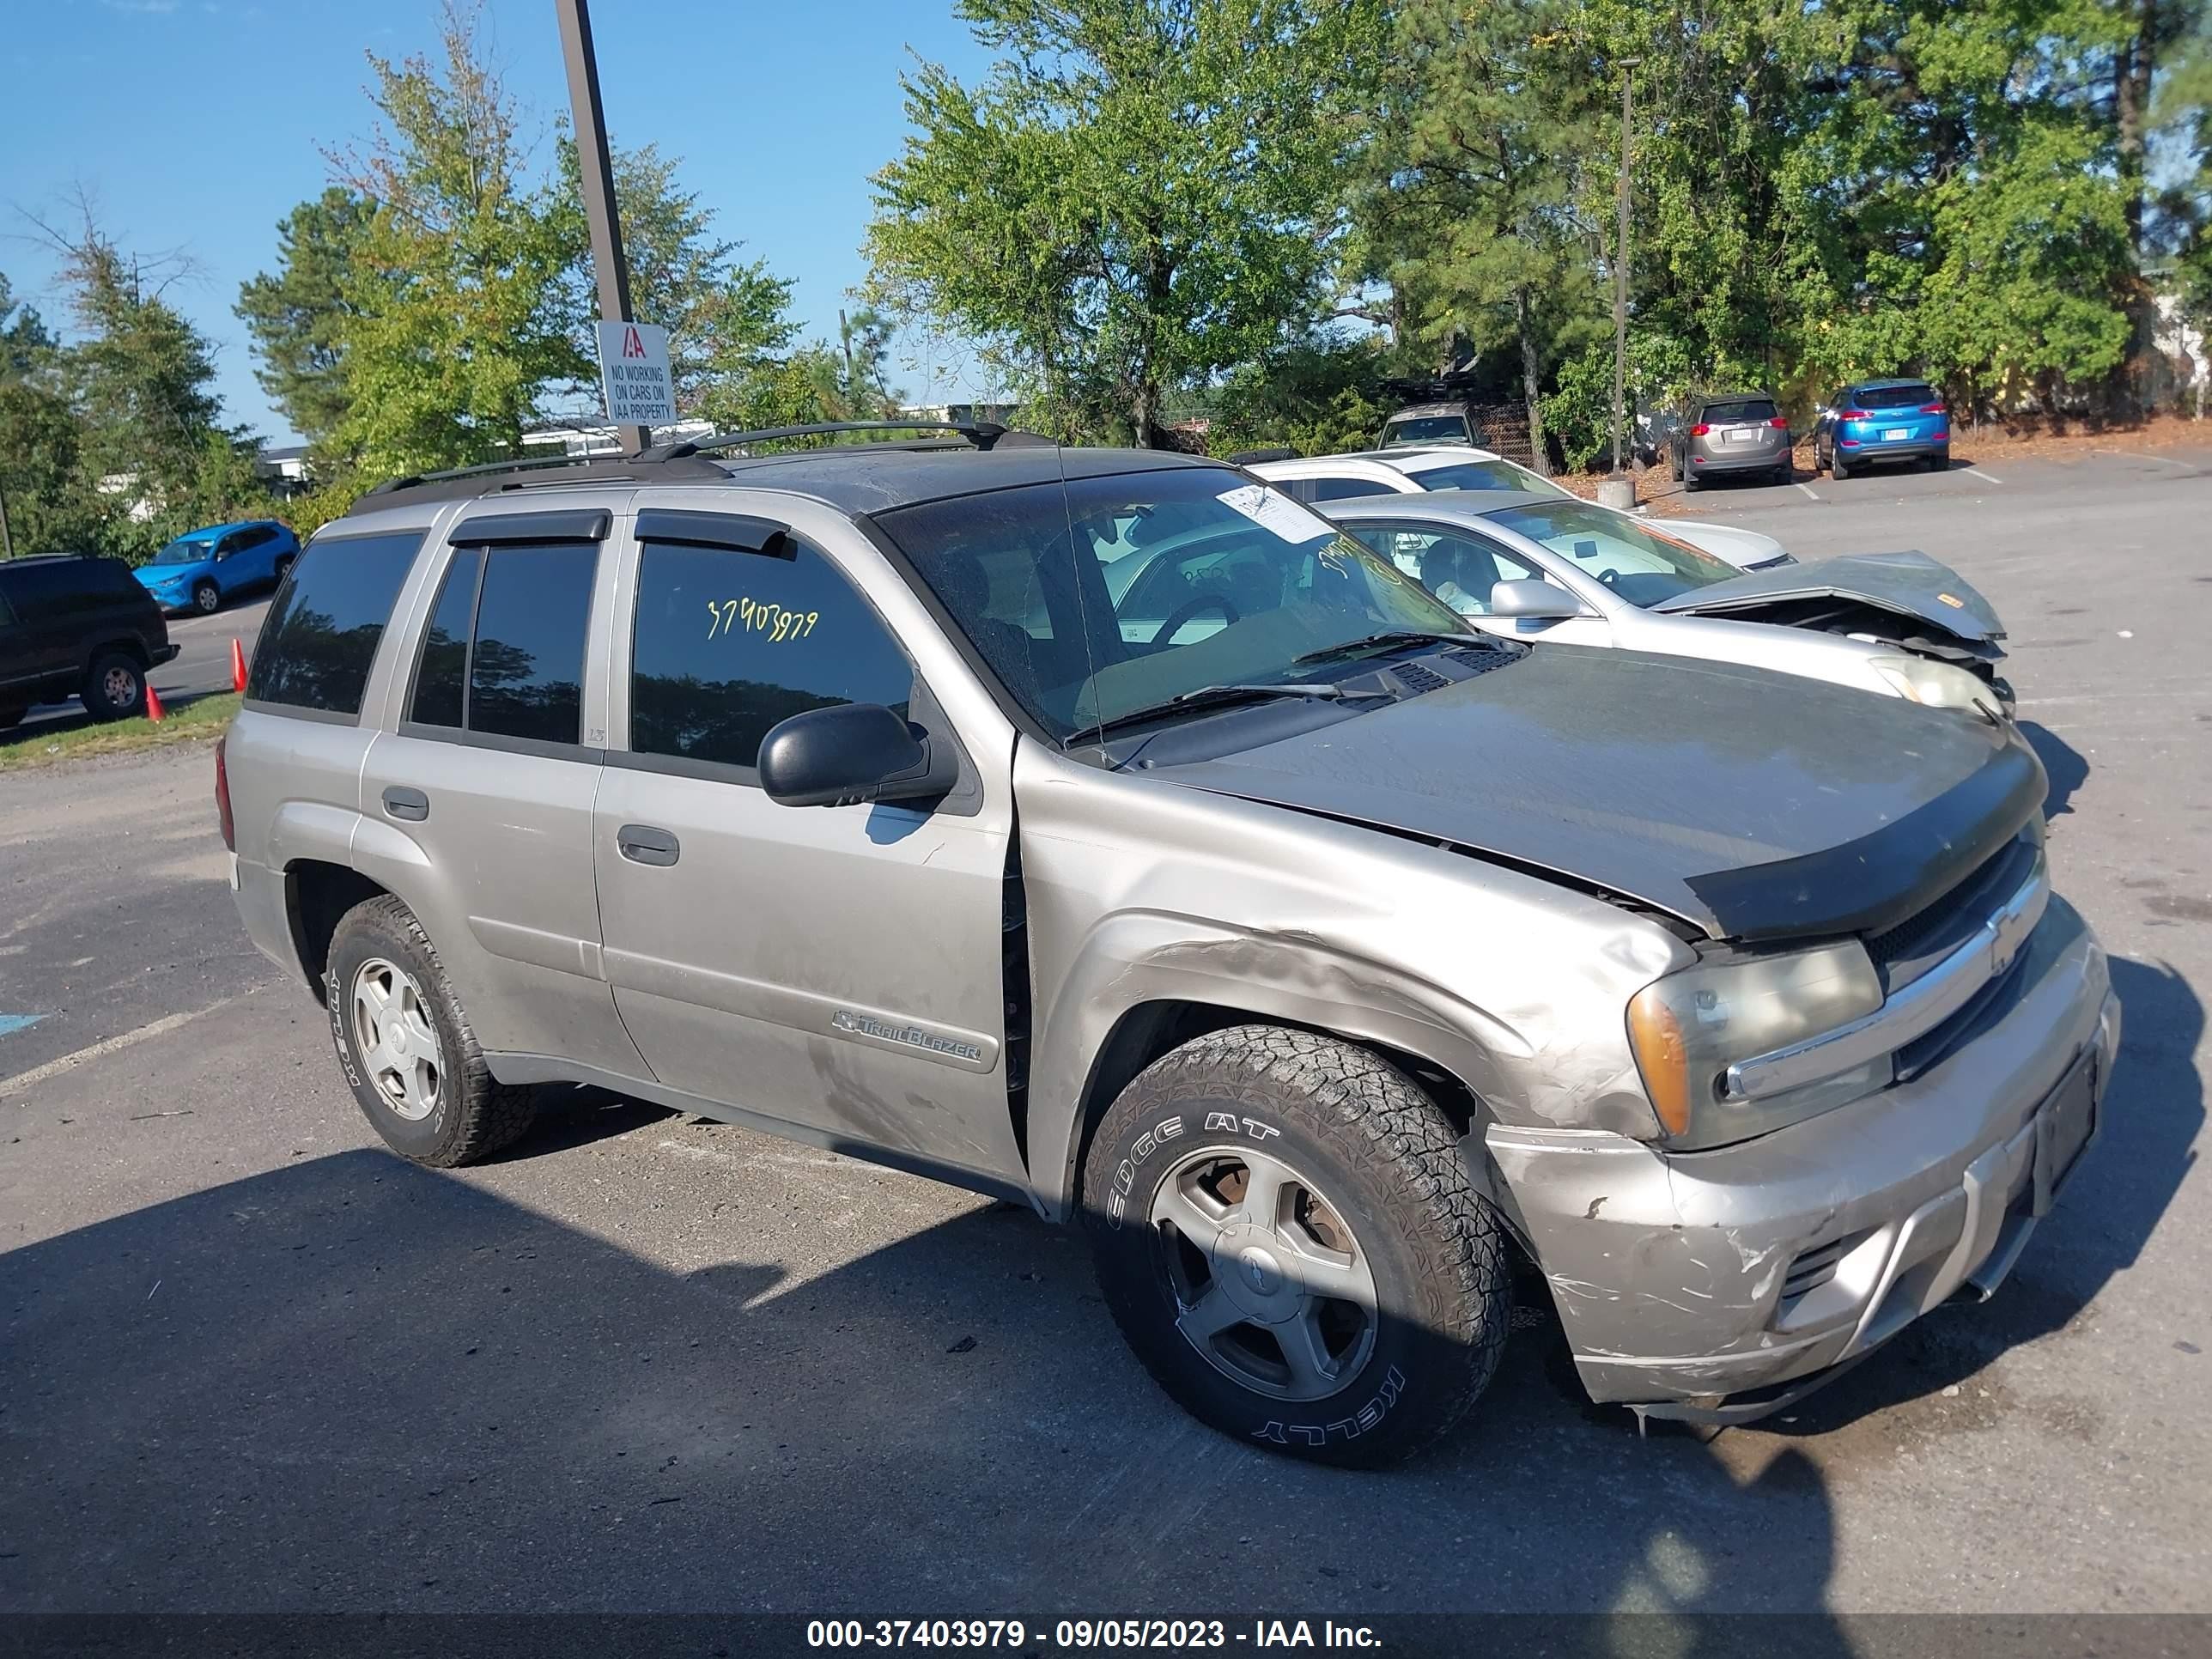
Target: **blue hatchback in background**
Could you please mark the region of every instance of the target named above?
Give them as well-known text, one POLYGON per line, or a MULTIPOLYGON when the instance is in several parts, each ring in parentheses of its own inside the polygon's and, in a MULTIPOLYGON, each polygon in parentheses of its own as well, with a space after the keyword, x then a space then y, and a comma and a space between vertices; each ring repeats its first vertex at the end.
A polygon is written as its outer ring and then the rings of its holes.
POLYGON ((1942 396, 1924 380, 1895 379, 1859 382, 1842 387, 1820 416, 1814 433, 1814 463, 1816 471, 1825 465, 1838 482, 1855 470, 1879 463, 1917 462, 1936 471, 1948 466, 1950 433, 1948 410, 1942 396))
POLYGON ((242 592, 274 585, 288 570, 300 550, 294 532, 276 521, 244 521, 193 531, 164 546, 150 562, 136 569, 133 574, 163 609, 213 615, 226 601, 242 592))

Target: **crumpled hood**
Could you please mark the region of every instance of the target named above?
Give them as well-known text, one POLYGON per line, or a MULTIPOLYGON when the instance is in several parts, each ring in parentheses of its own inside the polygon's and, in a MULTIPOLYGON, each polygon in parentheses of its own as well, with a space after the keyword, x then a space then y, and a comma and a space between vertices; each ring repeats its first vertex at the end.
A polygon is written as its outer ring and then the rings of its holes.
POLYGON ((1993 854, 2039 809, 2047 785, 2040 763, 2015 730, 1959 714, 1750 668, 1630 652, 1548 646, 1482 675, 1288 738, 1207 761, 1157 768, 1152 777, 1457 845, 1644 902, 1682 918, 1715 938, 1766 939, 1841 933, 1888 927, 1923 908, 1993 854))
POLYGON ((1790 599, 1843 599, 1881 607, 1928 623, 1969 641, 1987 642, 2002 639, 2006 630, 1990 603, 1950 567, 1914 550, 1845 556, 1752 573, 1665 601, 1652 608, 1672 614, 1722 615, 1790 599))

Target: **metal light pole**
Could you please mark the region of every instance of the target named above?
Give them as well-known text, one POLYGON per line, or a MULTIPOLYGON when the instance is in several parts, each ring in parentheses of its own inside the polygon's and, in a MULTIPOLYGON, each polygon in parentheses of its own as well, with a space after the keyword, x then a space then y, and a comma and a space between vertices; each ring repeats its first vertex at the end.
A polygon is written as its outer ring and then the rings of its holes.
MULTIPOLYGON (((586 0, 555 0, 569 88, 582 193, 595 270, 600 316, 609 321, 632 321, 628 273, 612 182, 586 0)), ((647 448, 651 434, 642 424, 616 427, 617 446, 628 454, 647 448)))
POLYGON ((1628 275, 1630 218, 1629 154, 1632 104, 1632 70, 1641 64, 1640 57, 1620 59, 1623 79, 1621 109, 1621 136, 1618 190, 1618 239, 1614 291, 1615 356, 1613 396, 1612 471, 1617 474, 1623 470, 1625 425, 1626 306, 1628 275))

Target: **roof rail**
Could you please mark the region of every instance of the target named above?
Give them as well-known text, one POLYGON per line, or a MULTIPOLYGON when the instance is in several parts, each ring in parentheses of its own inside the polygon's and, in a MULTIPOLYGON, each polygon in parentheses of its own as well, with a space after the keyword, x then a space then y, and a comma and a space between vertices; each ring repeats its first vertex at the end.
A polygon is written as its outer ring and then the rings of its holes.
POLYGON ((541 470, 561 466, 583 465, 611 458, 602 456, 574 456, 564 453, 561 455, 490 462, 459 468, 401 476, 384 481, 364 492, 364 497, 386 494, 429 483, 510 471, 541 470))
POLYGON ((682 441, 648 448, 635 458, 641 461, 678 459, 708 451, 791 438, 851 432, 904 431, 948 432, 964 437, 977 450, 988 451, 1008 429, 995 422, 880 420, 815 423, 719 434, 695 440, 682 441))

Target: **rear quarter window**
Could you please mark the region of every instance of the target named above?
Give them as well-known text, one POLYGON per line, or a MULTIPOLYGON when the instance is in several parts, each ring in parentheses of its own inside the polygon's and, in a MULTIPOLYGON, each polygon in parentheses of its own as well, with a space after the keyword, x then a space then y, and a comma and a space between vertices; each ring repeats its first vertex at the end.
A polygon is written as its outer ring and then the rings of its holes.
POLYGON ((246 693, 249 701, 347 716, 358 716, 366 683, 399 590, 422 542, 421 532, 324 539, 311 544, 296 561, 264 625, 246 693))

